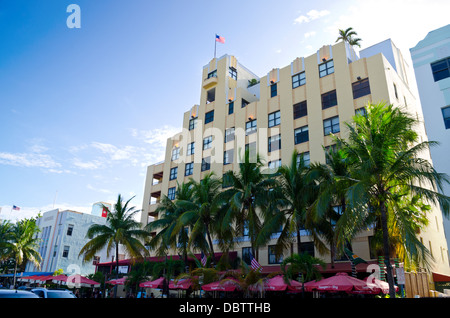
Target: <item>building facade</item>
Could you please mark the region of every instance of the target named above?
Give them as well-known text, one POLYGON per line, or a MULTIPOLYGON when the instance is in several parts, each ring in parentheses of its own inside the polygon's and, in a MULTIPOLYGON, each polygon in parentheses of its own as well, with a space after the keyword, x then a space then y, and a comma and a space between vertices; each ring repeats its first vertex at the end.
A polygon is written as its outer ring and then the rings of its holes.
MULTIPOLYGON (((182 132, 167 140, 164 162, 148 166, 141 218, 143 225, 159 217, 155 211, 162 196, 166 195, 172 200, 175 196, 177 183, 187 182, 190 178, 200 181, 207 173, 213 172, 220 177, 229 170, 238 170, 238 163, 245 149, 261 154, 267 172, 272 171, 282 164, 289 164, 295 148, 306 162, 325 162, 324 148, 332 147, 334 143, 331 133, 345 138, 347 132, 343 123, 351 121, 355 113, 362 111, 368 102, 383 102, 405 106, 411 112, 421 118, 420 105, 409 89, 406 63, 392 41, 388 40, 361 51, 359 55, 345 42, 323 46, 313 55, 297 58, 285 67, 272 69, 261 78, 240 64, 234 56, 227 55, 213 59, 203 67, 200 102, 184 113, 182 132)), ((435 263, 439 271, 448 272, 447 246, 442 232, 434 231, 436 226, 441 226, 442 220, 440 210, 433 209, 430 218, 436 221, 435 226, 420 234, 433 250, 445 252, 445 258, 435 263)), ((365 260, 376 261, 370 250, 371 229, 359 234, 351 244, 352 250, 365 260)), ((259 250, 259 261, 265 269, 272 267, 279 269, 281 259, 275 258, 272 249, 274 241, 259 250)), ((302 232, 304 248, 330 264, 330 255, 321 255, 315 249, 311 237, 302 232)), ((250 241, 242 237, 237 252, 239 257, 244 258, 250 247, 250 241)), ((290 250, 285 252, 284 258, 296 250, 296 242, 290 250)), ((422 140, 426 139, 425 128, 419 127, 422 140)))
POLYGON ((39 270, 31 263, 27 264, 26 271, 34 272, 32 271, 52 272, 61 269, 66 273, 71 274, 77 273, 83 275, 91 274, 95 273, 95 263, 107 261, 106 250, 99 253, 95 260, 87 263, 83 262, 82 257, 79 257, 79 253, 82 248, 89 240, 86 236, 88 228, 94 224, 105 224, 107 218, 69 210, 63 210, 55 209, 44 213, 41 217, 37 219, 37 224, 40 228, 39 239, 39 252, 42 258, 39 270))
MULTIPOLYGON (((435 141, 439 142, 439 146, 431 148, 431 155, 435 169, 439 172, 444 173, 450 176, 450 167, 448 157, 450 153, 450 24, 441 28, 429 32, 426 37, 410 50, 421 103, 423 112, 426 130, 429 140, 435 141)), ((450 220, 444 217, 444 224, 447 240, 447 245, 450 245, 450 220)), ((444 194, 450 197, 450 185, 444 185, 444 194)))

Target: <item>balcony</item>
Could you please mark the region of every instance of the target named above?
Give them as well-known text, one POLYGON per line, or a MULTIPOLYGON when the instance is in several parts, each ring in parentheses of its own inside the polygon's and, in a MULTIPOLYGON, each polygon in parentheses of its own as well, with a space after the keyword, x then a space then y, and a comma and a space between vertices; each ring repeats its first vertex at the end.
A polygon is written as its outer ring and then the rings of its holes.
POLYGON ((218 81, 217 76, 212 76, 205 79, 204 79, 203 83, 203 87, 204 89, 208 89, 212 87, 217 84, 218 81))

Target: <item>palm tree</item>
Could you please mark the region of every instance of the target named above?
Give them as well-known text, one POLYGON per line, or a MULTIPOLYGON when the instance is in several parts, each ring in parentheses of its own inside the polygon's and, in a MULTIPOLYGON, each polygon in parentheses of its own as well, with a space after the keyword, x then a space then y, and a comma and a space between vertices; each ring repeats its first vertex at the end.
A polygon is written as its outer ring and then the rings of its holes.
POLYGON ((261 234, 270 232, 262 231, 263 225, 263 220, 268 211, 267 207, 273 194, 269 189, 276 184, 275 180, 267 177, 262 171, 263 164, 260 156, 256 155, 255 161, 250 159, 250 151, 246 149, 244 157, 239 164, 239 172, 229 171, 223 176, 231 187, 223 191, 221 195, 222 202, 226 202, 228 209, 222 214, 221 225, 222 229, 226 229, 230 232, 230 225, 234 224, 235 236, 241 236, 247 234, 250 239, 252 254, 257 260, 259 255, 258 248, 266 243, 270 236, 261 234))
POLYGON ((13 285, 16 286, 16 278, 17 266, 22 264, 26 260, 31 262, 39 269, 42 258, 38 251, 39 246, 36 234, 40 231, 34 219, 25 219, 17 222, 12 226, 11 231, 8 236, 10 240, 5 246, 7 253, 7 257, 12 257, 15 261, 13 285))
MULTIPOLYGON (((326 241, 330 249, 331 262, 331 266, 334 267, 334 262, 337 253, 341 251, 343 244, 338 244, 339 238, 335 237, 340 233, 335 229, 340 217, 345 214, 347 207, 346 203, 345 190, 348 186, 348 182, 349 168, 338 143, 335 148, 331 147, 329 150, 325 150, 326 164, 318 163, 312 163, 308 176, 317 184, 317 191, 315 200, 311 207, 311 212, 307 221, 308 226, 315 229, 314 235, 316 244, 322 251, 325 244, 320 245, 320 241, 326 241)), ((355 227, 355 231, 360 229, 355 227)))
POLYGON ((177 184, 177 189, 174 200, 169 199, 166 195, 163 196, 156 210, 159 216, 159 218, 147 224, 144 229, 149 232, 160 230, 149 242, 149 246, 157 250, 158 255, 166 255, 169 247, 181 249, 182 254, 186 263, 187 259, 187 248, 189 237, 185 227, 177 227, 178 220, 184 211, 185 212, 178 202, 191 201, 193 193, 193 187, 188 183, 177 184), (176 232, 175 228, 180 228, 176 232))
POLYGON ((313 280, 320 280, 322 276, 319 269, 317 265, 325 269, 326 265, 320 258, 316 258, 305 252, 300 254, 294 254, 284 259, 281 265, 282 272, 284 273, 284 277, 288 279, 294 279, 294 275, 300 275, 302 286, 303 291, 302 292, 304 296, 304 283, 313 280))
POLYGON ((354 45, 360 47, 360 43, 358 43, 362 40, 360 38, 356 38, 353 36, 357 36, 357 33, 352 29, 354 28, 350 27, 344 30, 342 29, 339 29, 339 36, 336 41, 337 42, 341 40, 348 43, 353 46, 354 45))
POLYGON ((276 232, 281 228, 280 236, 278 236, 275 253, 280 256, 284 250, 289 247, 293 234, 297 235, 297 253, 301 254, 301 239, 300 230, 305 228, 307 211, 312 201, 314 187, 307 175, 309 170, 301 156, 299 157, 297 150, 293 151, 290 165, 284 165, 279 168, 276 175, 278 186, 271 191, 275 191, 274 196, 275 202, 271 219, 266 221, 263 230, 269 228, 271 233, 276 232))
POLYGON ((394 283, 391 264, 389 260, 391 256, 389 230, 388 226, 390 218, 400 219, 405 213, 395 208, 400 194, 410 200, 417 195, 425 201, 440 205, 445 215, 449 215, 450 207, 450 198, 441 194, 443 183, 450 183, 446 176, 435 171, 431 163, 421 157, 422 151, 428 151, 429 147, 434 142, 418 142, 418 135, 414 130, 414 125, 418 123, 415 118, 400 108, 381 103, 367 105, 367 114, 354 116, 354 123, 346 123, 349 133, 347 140, 336 138, 343 146, 343 150, 351 165, 351 175, 349 179, 353 184, 347 188, 347 201, 351 208, 345 213, 349 214, 348 220, 355 220, 367 218, 367 214, 373 213, 378 214, 382 233, 383 247, 390 297, 395 297, 394 283))
POLYGON ((187 226, 191 227, 191 234, 189 240, 189 246, 198 247, 203 250, 208 250, 213 263, 215 264, 214 248, 212 239, 212 235, 216 232, 215 221, 219 205, 218 196, 221 190, 222 184, 221 180, 215 177, 215 173, 211 172, 204 177, 200 182, 191 179, 189 184, 192 188, 192 200, 178 200, 177 204, 183 209, 183 213, 178 217, 178 225, 173 229, 177 232, 187 226))
POLYGON ((128 254, 133 258, 141 258, 148 252, 142 242, 149 236, 149 233, 141 228, 141 223, 135 220, 135 216, 139 211, 133 207, 129 207, 130 202, 134 197, 131 198, 124 203, 121 195, 119 194, 113 211, 109 211, 109 207, 103 206, 108 210, 106 224, 94 224, 89 227, 86 236, 90 241, 85 244, 79 252, 79 256, 83 256, 83 262, 91 261, 97 253, 106 247, 108 258, 113 248, 115 251, 115 257, 118 279, 119 259, 119 245, 123 246, 128 254))

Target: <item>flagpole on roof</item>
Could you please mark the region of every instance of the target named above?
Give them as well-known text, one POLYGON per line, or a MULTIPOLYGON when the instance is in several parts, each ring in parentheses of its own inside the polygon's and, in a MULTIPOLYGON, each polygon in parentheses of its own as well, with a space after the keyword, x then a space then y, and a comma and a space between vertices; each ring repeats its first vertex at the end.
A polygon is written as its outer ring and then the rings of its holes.
POLYGON ((214 58, 216 58, 216 53, 217 39, 217 35, 216 33, 214 39, 215 44, 214 53, 214 58))

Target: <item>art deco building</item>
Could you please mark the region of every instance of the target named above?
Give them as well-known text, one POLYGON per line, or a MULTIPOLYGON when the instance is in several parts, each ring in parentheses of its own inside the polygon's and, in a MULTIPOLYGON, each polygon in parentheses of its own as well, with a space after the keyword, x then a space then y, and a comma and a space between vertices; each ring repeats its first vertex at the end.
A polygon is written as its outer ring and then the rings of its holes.
MULTIPOLYGON (((238 169, 238 161, 246 148, 252 152, 261 154, 267 169, 274 169, 282 164, 289 164, 294 150, 298 151, 306 162, 325 162, 324 148, 332 147, 334 143, 330 133, 346 138, 344 122, 351 121, 356 112, 362 112, 369 101, 376 103, 383 102, 406 106, 409 111, 421 119, 422 115, 419 103, 409 88, 408 67, 400 52, 389 39, 357 53, 345 42, 321 47, 314 55, 297 58, 285 67, 272 69, 262 77, 257 76, 240 63, 234 56, 227 55, 213 59, 203 67, 199 104, 193 106, 184 113, 182 131, 168 140, 164 162, 148 166, 141 219, 143 225, 159 216, 154 212, 163 194, 174 199, 177 185, 192 178, 198 181, 211 171, 220 177, 227 171, 238 169)), ((430 222, 429 230, 420 233, 421 240, 432 250, 436 260, 436 271, 448 273, 448 251, 442 227, 441 209, 435 208, 429 215, 430 222)), ((367 230, 356 237, 351 244, 352 250, 365 260, 377 261, 369 250, 373 230, 367 230)), ((265 271, 278 270, 281 259, 276 258, 271 250, 275 240, 259 250, 259 260, 265 271)), ((310 236, 302 232, 303 248, 330 264, 330 255, 320 255, 315 249, 310 236)), ((245 259, 250 249, 250 241, 243 235, 235 252, 238 257, 245 259)), ((335 271, 350 267, 349 262, 336 263, 335 271)), ((296 242, 283 256, 285 257, 297 250, 296 242)), ((426 140, 425 130, 422 126, 420 133, 422 140, 426 140)))

